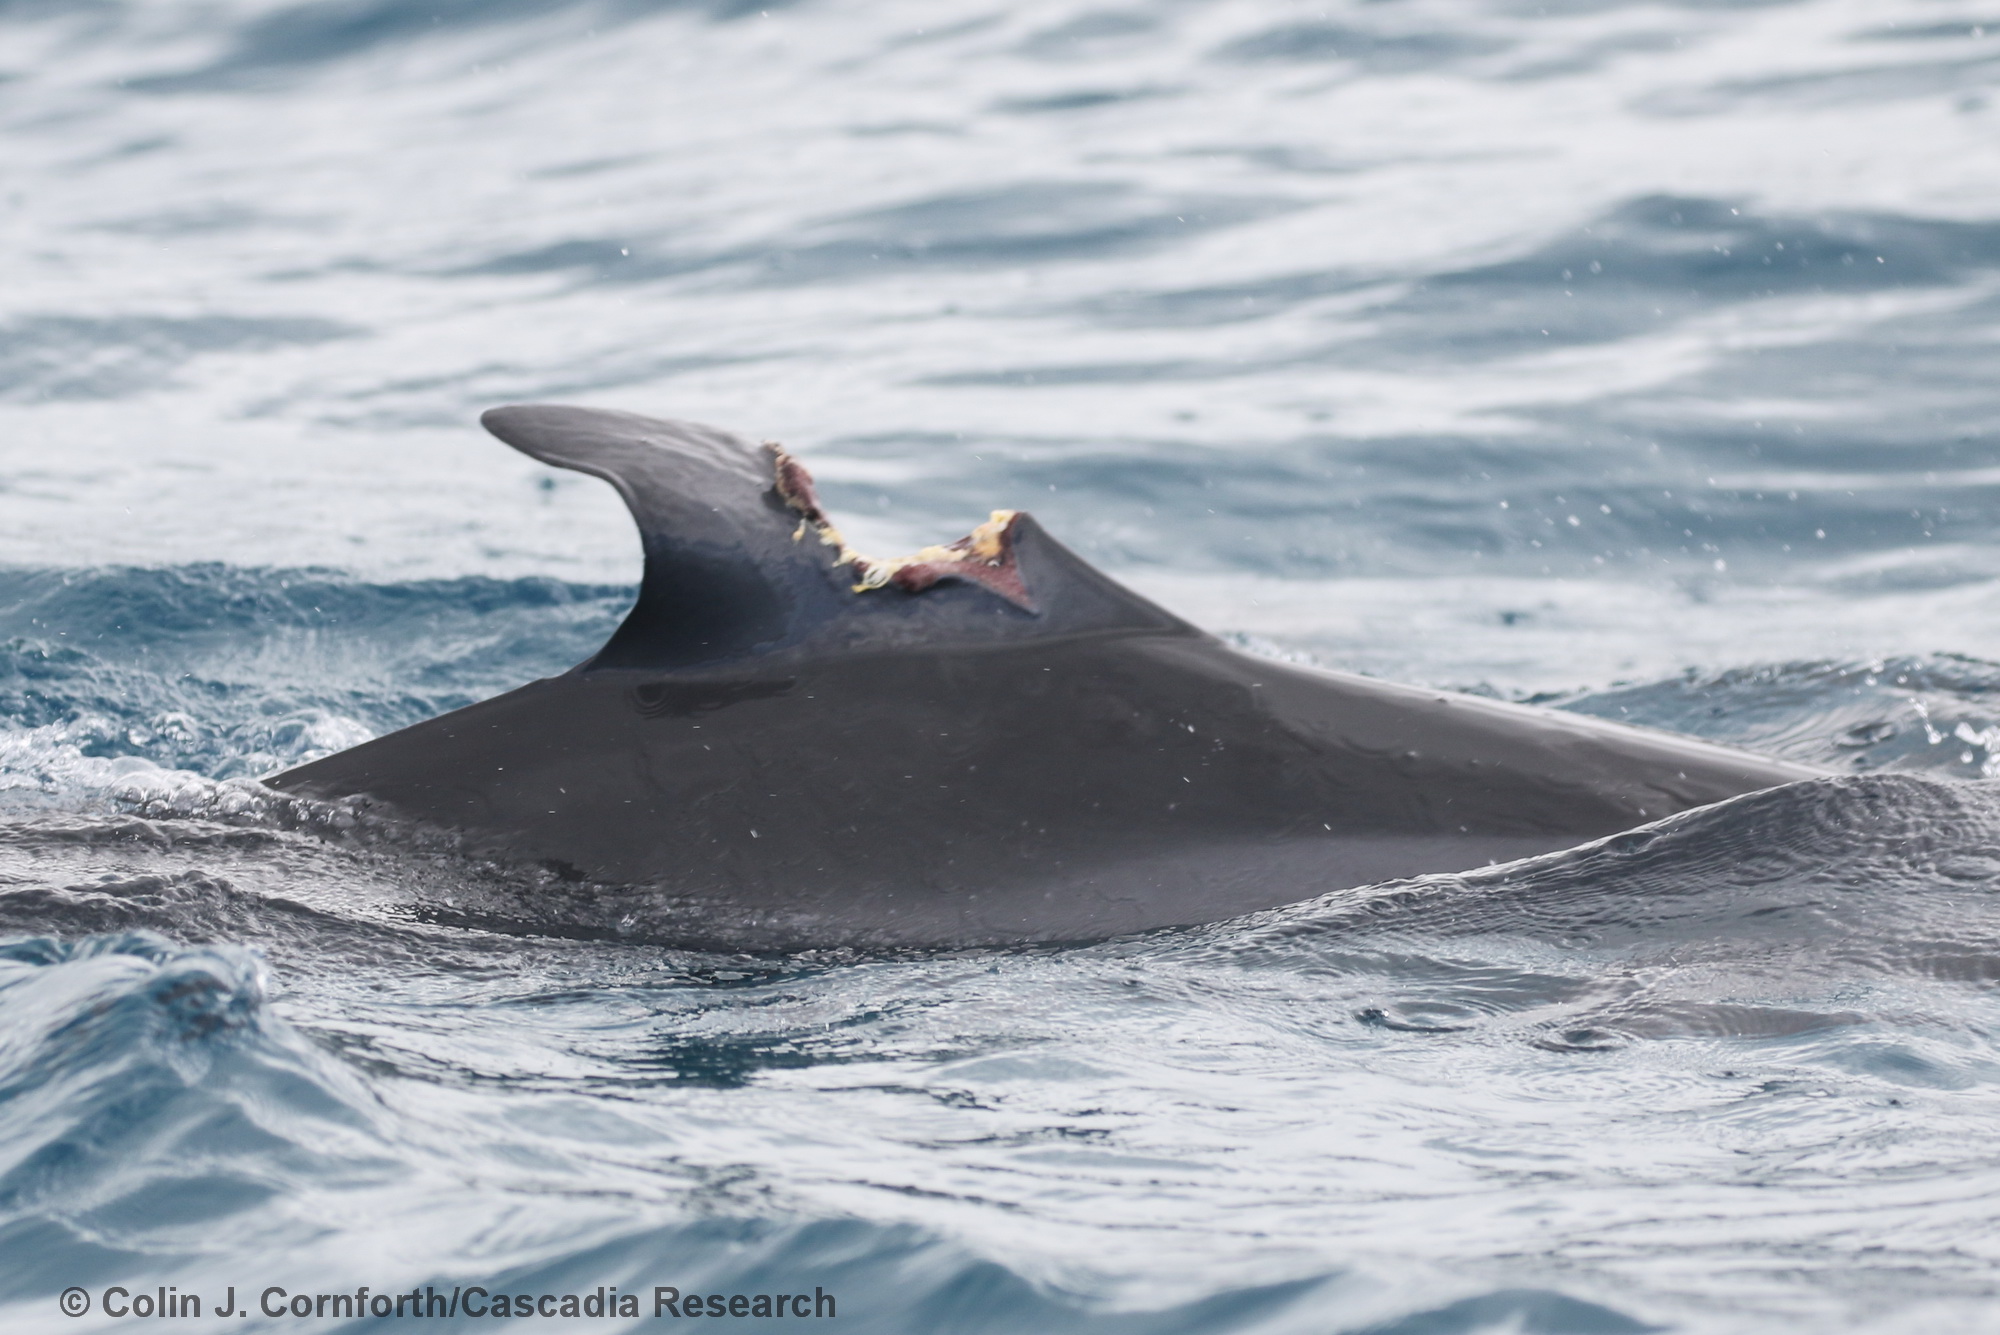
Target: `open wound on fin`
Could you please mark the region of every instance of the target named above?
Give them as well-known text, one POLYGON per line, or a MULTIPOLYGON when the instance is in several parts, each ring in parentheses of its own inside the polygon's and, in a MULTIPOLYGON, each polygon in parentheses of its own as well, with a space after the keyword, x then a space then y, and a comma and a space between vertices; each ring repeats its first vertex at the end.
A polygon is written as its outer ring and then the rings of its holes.
POLYGON ((866 556, 849 545, 820 506, 809 470, 780 446, 768 441, 765 446, 773 458, 776 490, 788 506, 802 516, 793 540, 800 541, 811 530, 823 544, 836 549, 835 566, 849 566, 854 575, 853 592, 861 593, 893 585, 910 593, 922 592, 943 579, 952 578, 975 583, 1031 613, 1038 610, 1021 577, 1013 546, 1013 528, 1020 515, 1012 510, 994 510, 989 520, 952 544, 928 546, 912 554, 885 560, 866 556))

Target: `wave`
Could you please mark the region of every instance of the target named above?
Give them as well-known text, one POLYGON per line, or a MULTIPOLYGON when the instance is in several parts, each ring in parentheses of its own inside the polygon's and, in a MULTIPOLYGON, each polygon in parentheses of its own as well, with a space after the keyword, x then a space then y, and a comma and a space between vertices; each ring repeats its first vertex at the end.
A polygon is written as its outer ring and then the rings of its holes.
MULTIPOLYGON (((1900 1006, 1896 1025, 1959 1032, 1965 986, 1983 987, 2000 974, 2000 915, 1989 890, 2000 878, 2000 785, 1878 774, 1813 780, 1750 794, 1575 849, 1479 872, 1336 894, 1234 923, 1193 930, 1168 950, 1243 968, 1338 973, 1357 983, 1353 1017, 1366 1024, 1421 1033, 1480 1031, 1501 1040, 1596 1049, 1656 1039, 1786 1039, 1839 1029, 1866 1035, 1884 1021, 1883 1006, 1900 1006)), ((1936 1052, 1918 1058, 1904 1050, 1899 1080, 1945 1085, 1986 1078, 1983 1060, 1936 1052)))
MULTIPOLYGON (((483 1307, 497 1294, 635 1294, 650 1318, 655 1285, 686 1293, 830 1295, 835 1314, 883 1331, 1008 1330, 1153 1332, 1301 1328, 1346 1310, 1344 1328, 1373 1335, 1484 1329, 1499 1320, 1530 1330, 1628 1331, 1648 1328, 1612 1309, 1546 1290, 1504 1289, 1382 1318, 1382 1301, 1355 1301, 1338 1273, 1228 1287, 1197 1297, 1132 1285, 1115 1294, 1014 1270, 928 1229, 859 1219, 647 1209, 591 1217, 560 1206, 543 1228, 480 1237, 471 1214, 492 1218, 492 1198, 451 1182, 467 1133, 448 1118, 412 1119, 378 1082, 329 1057, 303 1032, 269 1014, 260 962, 240 947, 185 948, 149 932, 131 932, 65 941, 39 936, 0 945, 0 1253, 0 1306, 13 1330, 52 1325, 57 1288, 166 1285, 205 1296, 211 1312, 232 1284, 239 1298, 275 1285, 291 1293, 434 1290, 456 1296, 477 1285, 483 1307), (371 1217, 367 1231, 398 1240, 393 1251, 365 1245, 352 1223, 337 1223, 390 1184, 429 1181, 429 1196, 403 1195, 392 1213, 371 1217), (255 1277, 229 1256, 251 1245, 265 1256, 255 1277), (314 1215, 298 1215, 289 1200, 319 1201, 314 1215)), ((501 1126, 483 1129, 468 1159, 515 1152, 501 1126)))
POLYGON ((2000 778, 2000 665, 1960 654, 1853 662, 1798 662, 1710 671, 1689 670, 1669 679, 1538 699, 1582 713, 1694 735, 1844 771, 1902 770, 1956 778, 2000 778))
POLYGON ((339 1170, 340 1149, 368 1126, 353 1080, 266 1013, 263 969, 252 953, 234 946, 183 947, 153 933, 135 932, 65 941, 41 936, 0 945, 0 1006, 8 1039, 0 1052, 0 1253, 0 1295, 44 1291, 55 1273, 143 1275, 189 1261, 237 1229, 302 1175, 339 1170))
POLYGON ((577 1211, 595 1192, 566 1201, 525 1164, 511 1170, 516 1200, 498 1205, 499 1219, 536 1208, 541 1226, 497 1228, 493 1186, 451 1180, 482 1161, 491 1171, 522 1150, 504 1124, 463 1123, 435 1108, 419 1116, 383 1082, 323 1053, 307 1034, 270 1014, 260 963, 240 947, 187 948, 141 931, 64 941, 40 936, 0 946, 0 1242, 0 1308, 12 1330, 53 1326, 58 1287, 148 1289, 155 1283, 204 1296, 210 1313, 233 1284, 238 1302, 275 1285, 289 1294, 432 1291, 492 1307, 495 1294, 634 1295, 649 1319, 657 1285, 684 1295, 805 1293, 874 1331, 1011 1330, 1126 1332, 1323 1329, 1330 1318, 1357 1335, 1479 1330, 1507 1321, 1524 1330, 1625 1332, 1651 1328, 1615 1309, 1548 1290, 1451 1284, 1427 1305, 1355 1291, 1340 1271, 1234 1285, 1190 1297, 1179 1284, 1126 1285, 1114 1290, 1049 1273, 1023 1273, 928 1228, 849 1217, 816 1218, 633 1202, 621 1210, 577 1211), (395 1245, 368 1246, 357 1215, 395 1184, 406 1188, 389 1211, 368 1213, 365 1232, 395 1245), (256 1275, 243 1271, 245 1249, 262 1255, 256 1275))
POLYGON ((570 667, 606 640, 632 596, 627 588, 568 584, 549 579, 455 579, 380 584, 325 570, 265 570, 201 565, 99 570, 0 570, 0 717, 16 731, 0 735, 0 787, 58 788, 68 776, 101 782, 115 776, 77 762, 130 760, 218 779, 272 772, 570 667))

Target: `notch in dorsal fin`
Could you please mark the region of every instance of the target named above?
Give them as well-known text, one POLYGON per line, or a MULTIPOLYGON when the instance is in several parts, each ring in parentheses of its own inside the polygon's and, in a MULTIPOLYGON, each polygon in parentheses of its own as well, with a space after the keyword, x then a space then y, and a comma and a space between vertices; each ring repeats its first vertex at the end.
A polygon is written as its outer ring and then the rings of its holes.
POLYGON ((699 424, 579 407, 525 405, 490 409, 480 420, 495 436, 541 462, 601 477, 619 492, 640 528, 646 566, 636 604, 613 638, 583 668, 685 669, 816 644, 852 650, 878 646, 1140 629, 1191 631, 1183 622, 1123 589, 1053 540, 1026 514, 1001 511, 964 540, 887 562, 863 556, 850 548, 823 511, 805 468, 782 449, 699 424))
POLYGON ((894 586, 910 593, 922 592, 948 577, 979 585, 1030 613, 1040 611, 1022 578, 1014 545, 1014 528, 1025 517, 1013 510, 998 510, 963 539, 947 545, 926 547, 907 557, 882 560, 862 555, 848 544, 820 504, 810 472, 781 447, 770 443, 778 495, 801 517, 794 541, 813 533, 823 545, 836 549, 834 565, 847 567, 854 575, 853 593, 894 586))

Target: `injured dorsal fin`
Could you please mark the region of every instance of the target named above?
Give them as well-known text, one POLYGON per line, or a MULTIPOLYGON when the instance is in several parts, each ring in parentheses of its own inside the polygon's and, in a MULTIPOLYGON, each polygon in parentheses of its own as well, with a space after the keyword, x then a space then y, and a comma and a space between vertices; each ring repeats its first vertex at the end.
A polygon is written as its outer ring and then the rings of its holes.
POLYGON ((869 559, 850 548, 821 508, 806 469, 782 449, 694 423, 577 407, 528 405, 490 409, 480 420, 495 436, 541 462, 597 476, 614 485, 638 523, 646 565, 637 602, 619 630, 584 668, 691 668, 770 654, 857 651, 928 644, 1001 644, 1018 640, 1115 632, 1199 633, 1177 618, 1113 582, 1049 536, 1026 514, 1001 511, 965 539, 892 561, 869 559))

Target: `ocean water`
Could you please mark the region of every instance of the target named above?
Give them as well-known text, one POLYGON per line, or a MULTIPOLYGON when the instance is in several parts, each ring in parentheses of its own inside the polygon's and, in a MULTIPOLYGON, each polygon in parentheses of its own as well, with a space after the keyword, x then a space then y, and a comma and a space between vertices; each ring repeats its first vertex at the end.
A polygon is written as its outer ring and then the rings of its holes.
POLYGON ((1977 1332, 2000 1322, 2000 8, 1979 1, 1181 0, 1096 8, 1084 0, 5 0, 0 20, 0 1325, 9 1331, 129 1329, 105 1293, 199 1295, 205 1308, 159 1329, 677 1329, 652 1292, 815 1296, 838 1304, 806 1325, 877 1332, 1312 1333, 1977 1332), (1023 508, 1120 579, 1254 651, 1638 721, 1819 764, 1830 776, 1684 815, 1593 847, 1470 875, 1343 892, 1252 918, 1081 947, 907 955, 724 956, 505 930, 439 909, 470 893, 570 893, 275 798, 256 777, 569 667, 615 627, 637 580, 638 542, 608 487, 541 469, 478 432, 477 411, 507 401, 569 401, 705 420, 794 449, 861 547, 898 549, 957 536, 996 506, 1023 508), (467 1300, 602 1292, 639 1316, 475 1318, 467 1300), (318 1314, 320 1294, 455 1294, 449 1316, 318 1314))

